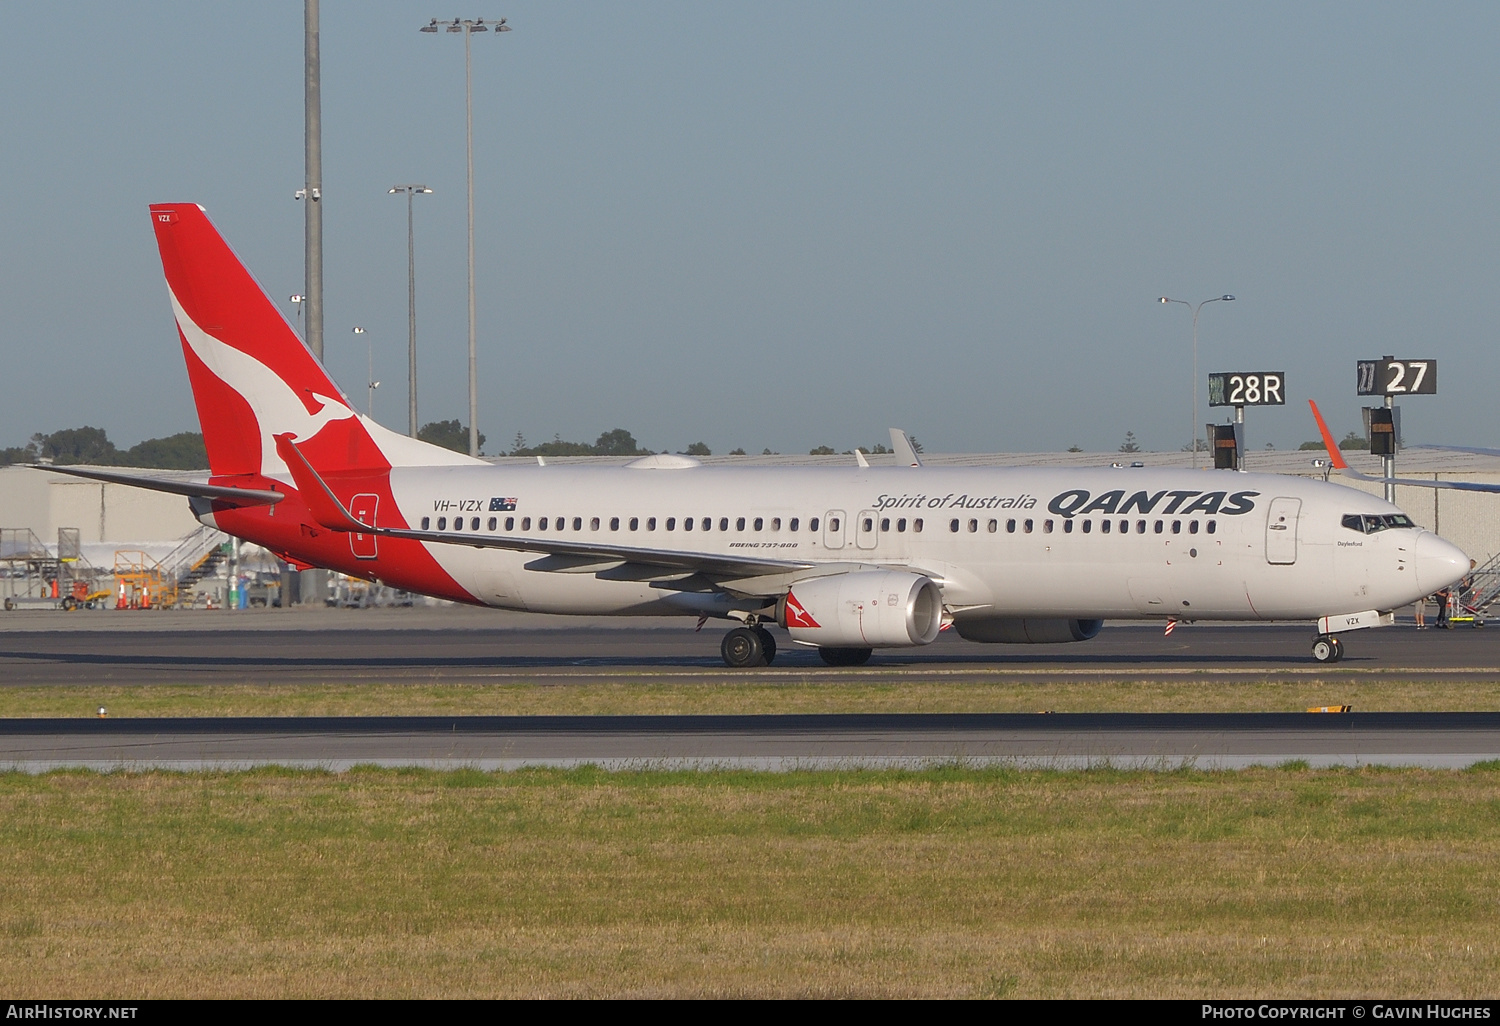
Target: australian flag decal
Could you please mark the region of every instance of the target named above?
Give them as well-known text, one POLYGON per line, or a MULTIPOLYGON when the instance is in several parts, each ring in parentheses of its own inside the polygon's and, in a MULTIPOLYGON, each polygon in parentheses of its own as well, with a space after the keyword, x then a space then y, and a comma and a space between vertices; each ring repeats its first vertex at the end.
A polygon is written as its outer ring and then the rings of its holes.
POLYGON ((511 497, 499 498, 501 497, 491 497, 489 504, 489 512, 504 512, 515 511, 517 507, 517 498, 511 497))

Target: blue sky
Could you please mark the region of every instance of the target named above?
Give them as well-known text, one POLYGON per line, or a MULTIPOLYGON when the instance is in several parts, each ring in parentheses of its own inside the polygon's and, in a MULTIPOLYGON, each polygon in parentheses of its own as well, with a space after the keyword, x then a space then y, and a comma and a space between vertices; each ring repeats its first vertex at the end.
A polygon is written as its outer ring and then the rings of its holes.
MULTIPOLYGON (((1177 449, 1188 440, 1190 316, 1155 299, 1237 295, 1201 314, 1201 370, 1286 370, 1292 406, 1251 415, 1251 443, 1287 447, 1313 435, 1303 399, 1317 397, 1340 432, 1359 425, 1353 361, 1386 353, 1440 360, 1440 394, 1403 404, 1407 440, 1500 445, 1491 393, 1498 359, 1489 300, 1496 275, 1496 4, 599 4, 510 2, 467 10, 323 0, 322 30, 328 365, 362 405, 366 330, 375 349, 378 419, 405 428, 405 208, 389 186, 419 180, 438 191, 418 200, 417 245, 423 420, 465 415, 462 39, 416 32, 430 16, 506 16, 516 31, 474 38, 481 422, 492 452, 514 437, 588 439, 622 425, 650 448, 801 449, 874 443, 895 423, 940 451, 1113 449, 1131 429, 1148 449, 1177 449)), ((200 201, 277 300, 302 290, 302 4, 14 3, 0 45, 0 171, 11 190, 0 212, 0 355, 5 367, 0 446, 81 422, 104 427, 120 445, 196 426, 144 207, 154 201, 200 201)))

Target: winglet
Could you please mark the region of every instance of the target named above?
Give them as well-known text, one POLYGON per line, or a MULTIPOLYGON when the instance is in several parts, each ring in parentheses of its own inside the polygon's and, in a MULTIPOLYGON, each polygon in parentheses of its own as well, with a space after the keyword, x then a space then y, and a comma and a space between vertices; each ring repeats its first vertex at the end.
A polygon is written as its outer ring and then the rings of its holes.
POLYGON ((921 467, 922 463, 905 431, 898 428, 889 428, 893 451, 895 454, 897 466, 921 467))
POLYGON ((1308 401, 1319 430, 1332 466, 1336 469, 1343 470, 1349 469, 1322 416, 1314 400, 1310 399, 1308 401))
POLYGON ((865 455, 861 449, 857 448, 853 451, 856 457, 857 465, 862 468, 869 468, 870 465, 865 455))
POLYGON ((293 433, 282 433, 274 436, 277 452, 287 466, 292 478, 314 518, 322 526, 333 531, 363 533, 369 528, 355 519, 335 496, 293 442, 293 433))

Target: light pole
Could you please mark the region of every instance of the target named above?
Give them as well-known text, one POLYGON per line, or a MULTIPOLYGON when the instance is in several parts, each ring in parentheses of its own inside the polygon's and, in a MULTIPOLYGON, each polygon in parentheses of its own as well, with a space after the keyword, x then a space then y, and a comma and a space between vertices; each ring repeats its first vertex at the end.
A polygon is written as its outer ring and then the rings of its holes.
MULTIPOLYGON (((448 33, 463 33, 465 48, 468 242, 468 313, 469 337, 469 454, 477 457, 479 448, 477 421, 477 378, 475 295, 472 116, 472 66, 470 40, 472 33, 489 31, 492 25, 496 33, 511 31, 503 17, 497 22, 487 22, 483 19, 455 19, 442 25, 448 33)), ((434 33, 439 31, 439 22, 433 18, 429 24, 420 28, 421 32, 434 33)))
POLYGON ((408 398, 409 436, 416 439, 418 432, 417 371, 416 345, 413 210, 413 195, 418 194, 431 194, 433 190, 421 184, 407 184, 392 187, 387 194, 405 193, 408 200, 408 286, 409 312, 409 394, 408 398))
POLYGON ((296 307, 296 315, 298 323, 299 335, 302 331, 302 310, 306 297, 300 294, 294 294, 289 297, 289 301, 296 307))
MULTIPOLYGON (((367 417, 373 420, 373 397, 380 384, 373 377, 373 358, 372 339, 367 338, 367 380, 368 384, 367 411, 367 417)), ((366 330, 360 326, 352 327, 352 333, 358 335, 367 335, 366 330)))
POLYGON ((1188 302, 1163 296, 1158 299, 1161 304, 1177 303, 1189 307, 1192 311, 1192 430, 1190 436, 1190 447, 1192 451, 1192 467, 1197 470, 1198 464, 1197 430, 1198 424, 1198 320, 1200 309, 1208 303, 1223 301, 1234 301, 1236 296, 1226 294, 1201 301, 1195 305, 1188 302))

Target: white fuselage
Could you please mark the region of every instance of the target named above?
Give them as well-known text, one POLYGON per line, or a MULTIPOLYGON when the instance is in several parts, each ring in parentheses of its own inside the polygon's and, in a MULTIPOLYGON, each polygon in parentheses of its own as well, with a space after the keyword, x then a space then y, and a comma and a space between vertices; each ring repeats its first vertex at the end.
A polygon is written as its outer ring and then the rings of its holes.
MULTIPOLYGON (((750 467, 696 466, 674 469, 578 465, 394 468, 391 491, 407 525, 471 533, 579 540, 660 550, 911 569, 936 579, 951 617, 1301 619, 1406 605, 1459 579, 1469 566, 1461 550, 1413 526, 1362 533, 1341 523, 1347 514, 1396 515, 1396 507, 1363 492, 1317 480, 1226 471, 948 467, 750 467)), ((616 580, 537 564, 540 553, 428 543, 430 554, 474 599, 494 606, 553 613, 648 614, 713 612, 726 601, 675 588, 662 580, 616 580)))

